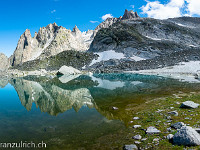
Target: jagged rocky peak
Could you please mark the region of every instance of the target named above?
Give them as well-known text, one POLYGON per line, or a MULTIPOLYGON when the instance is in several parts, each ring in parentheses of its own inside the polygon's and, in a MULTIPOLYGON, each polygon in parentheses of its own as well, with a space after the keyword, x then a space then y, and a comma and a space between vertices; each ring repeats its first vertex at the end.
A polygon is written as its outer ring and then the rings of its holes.
POLYGON ((128 11, 126 8, 124 15, 123 14, 122 20, 130 19, 129 20, 131 19, 138 18, 139 18, 139 14, 138 16, 137 12, 135 12, 132 10, 128 11))
POLYGON ((72 33, 76 36, 81 36, 82 33, 81 32, 76 25, 75 26, 72 31, 72 33))
POLYGON ((1 53, 0 54, 0 72, 3 71, 7 70, 9 66, 9 60, 5 54, 1 53))

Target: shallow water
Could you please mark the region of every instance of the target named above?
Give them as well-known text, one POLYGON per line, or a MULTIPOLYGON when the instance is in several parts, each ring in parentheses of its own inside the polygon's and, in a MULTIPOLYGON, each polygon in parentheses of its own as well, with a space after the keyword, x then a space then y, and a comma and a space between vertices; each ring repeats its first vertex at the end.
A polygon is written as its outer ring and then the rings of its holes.
POLYGON ((128 110, 133 108, 137 111, 138 106, 152 99, 171 95, 178 92, 189 92, 198 91, 200 88, 200 84, 194 83, 181 82, 177 80, 156 76, 129 74, 99 74, 101 75, 87 76, 83 75, 79 76, 63 76, 58 78, 36 77, 30 77, 10 79, 0 79, 0 94, 1 98, 0 113, 0 143, 9 142, 32 141, 36 143, 43 141, 47 144, 47 149, 107 149, 120 148, 130 140, 126 140, 126 135, 130 132, 129 123, 134 115, 128 110), (119 110, 113 110, 112 107, 117 107, 119 110))

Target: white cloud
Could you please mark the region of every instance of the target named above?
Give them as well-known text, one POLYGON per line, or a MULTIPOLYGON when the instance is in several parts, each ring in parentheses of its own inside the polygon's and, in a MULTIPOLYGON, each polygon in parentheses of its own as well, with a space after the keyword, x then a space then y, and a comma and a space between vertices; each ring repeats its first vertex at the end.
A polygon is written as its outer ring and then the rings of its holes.
POLYGON ((99 21, 90 21, 90 23, 99 23, 99 21))
POLYGON ((55 13, 56 11, 57 10, 52 10, 51 13, 55 13))
POLYGON ((133 5, 131 5, 131 8, 134 9, 136 7, 133 5))
POLYGON ((102 15, 102 20, 106 20, 108 18, 113 18, 112 14, 107 14, 103 16, 102 15))
POLYGON ((166 4, 162 4, 158 1, 150 2, 148 0, 146 6, 142 6, 142 8, 141 8, 143 12, 143 13, 148 15, 148 17, 150 17, 158 19, 164 19, 178 17, 182 16, 182 12, 181 11, 182 9, 185 5, 185 0, 170 0, 170 2, 166 4))
POLYGON ((147 1, 147 3, 146 5, 141 7, 142 10, 145 15, 146 13, 148 17, 150 17, 158 19, 165 19, 170 18, 183 16, 187 16, 200 15, 200 0, 170 0, 169 2, 165 4, 161 4, 159 1, 155 1, 153 2, 147 1))
POLYGON ((187 7, 187 11, 188 11, 190 15, 200 15, 200 0, 186 0, 188 4, 187 7))

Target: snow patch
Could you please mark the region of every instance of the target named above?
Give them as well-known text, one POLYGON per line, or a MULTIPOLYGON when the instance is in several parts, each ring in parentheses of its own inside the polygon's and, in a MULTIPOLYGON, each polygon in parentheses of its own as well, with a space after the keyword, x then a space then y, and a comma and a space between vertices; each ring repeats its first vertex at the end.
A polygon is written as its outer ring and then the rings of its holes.
POLYGON ((136 56, 134 56, 130 57, 130 58, 136 61, 147 60, 144 58, 136 56))
POLYGON ((124 54, 122 53, 118 53, 113 50, 108 50, 110 51, 106 51, 97 53, 94 53, 100 56, 98 58, 96 61, 95 58, 89 66, 91 66, 96 63, 99 62, 103 61, 107 61, 111 59, 121 59, 125 58, 124 54))
POLYGON ((148 36, 144 36, 146 37, 153 40, 159 41, 163 40, 162 39, 150 37, 148 36))
POLYGON ((134 71, 129 71, 132 73, 149 74, 158 75, 166 77, 170 77, 173 78, 181 80, 179 81, 194 82, 200 82, 200 80, 198 80, 194 78, 194 74, 199 74, 200 76, 200 61, 192 61, 188 62, 184 62, 180 63, 177 65, 163 68, 159 69, 146 70, 134 71))

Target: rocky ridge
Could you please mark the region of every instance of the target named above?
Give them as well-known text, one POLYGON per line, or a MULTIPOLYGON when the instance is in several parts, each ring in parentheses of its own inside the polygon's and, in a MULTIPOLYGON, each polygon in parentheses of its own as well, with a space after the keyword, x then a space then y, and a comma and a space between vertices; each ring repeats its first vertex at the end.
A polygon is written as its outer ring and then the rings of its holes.
POLYGON ((18 42, 17 48, 16 49, 14 53, 11 57, 10 60, 11 65, 14 66, 19 64, 23 64, 25 62, 33 60, 40 58, 41 59, 52 56, 64 51, 69 50, 86 51, 89 47, 90 43, 92 40, 91 35, 92 37, 93 31, 84 32, 82 33, 77 27, 76 25, 73 31, 67 29, 61 26, 59 26, 55 23, 54 23, 41 28, 37 34, 36 32, 34 37, 31 36, 30 30, 27 29, 21 36, 18 42))

